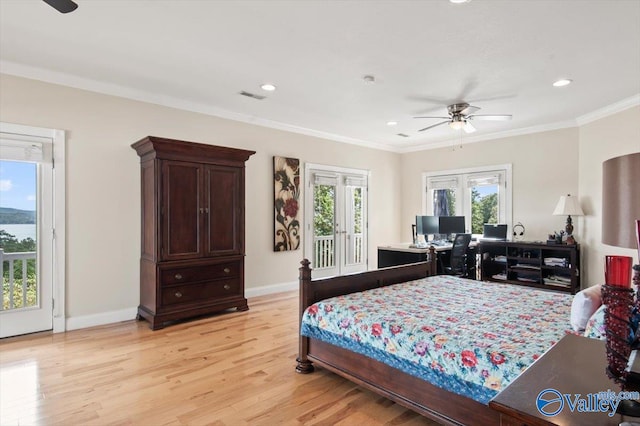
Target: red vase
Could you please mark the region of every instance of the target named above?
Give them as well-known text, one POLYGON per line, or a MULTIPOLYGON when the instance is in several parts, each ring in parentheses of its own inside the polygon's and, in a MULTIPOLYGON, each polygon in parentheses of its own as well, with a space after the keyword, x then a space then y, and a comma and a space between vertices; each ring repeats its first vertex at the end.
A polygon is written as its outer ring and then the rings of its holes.
POLYGON ((635 221, 636 225, 636 236, 637 242, 638 256, 638 260, 640 264, 640 219, 638 219, 635 221))
POLYGON ((627 256, 606 255, 605 258, 605 283, 611 285, 615 286, 630 287, 631 283, 632 257, 627 256))

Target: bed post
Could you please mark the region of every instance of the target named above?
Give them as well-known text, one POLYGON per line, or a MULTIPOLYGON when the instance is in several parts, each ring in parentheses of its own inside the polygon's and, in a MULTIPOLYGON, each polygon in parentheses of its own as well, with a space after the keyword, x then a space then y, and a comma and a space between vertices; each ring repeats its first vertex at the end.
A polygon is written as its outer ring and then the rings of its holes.
MULTIPOLYGON (((302 317, 307 306, 308 302, 308 294, 311 290, 311 274, 310 263, 308 259, 304 259, 300 262, 302 266, 299 269, 299 331, 302 324, 302 317)), ((309 341, 308 338, 299 334, 299 352, 297 360, 296 372, 303 374, 307 374, 313 372, 314 368, 312 364, 307 358, 309 341)))
POLYGON ((429 276, 437 275, 437 256, 435 247, 432 244, 429 248, 429 258, 428 256, 429 264, 429 276))

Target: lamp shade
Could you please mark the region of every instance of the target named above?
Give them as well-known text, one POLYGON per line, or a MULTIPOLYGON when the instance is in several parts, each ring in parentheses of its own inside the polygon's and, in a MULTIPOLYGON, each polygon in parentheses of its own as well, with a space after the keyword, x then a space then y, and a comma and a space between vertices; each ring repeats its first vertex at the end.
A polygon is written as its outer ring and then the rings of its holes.
POLYGON ((636 231, 636 220, 640 218, 640 152, 609 159, 603 162, 602 224, 602 242, 609 245, 627 248, 637 248, 636 231))
POLYGON ((553 213, 553 215, 557 215, 568 216, 570 215, 577 216, 585 215, 584 214, 576 197, 572 197, 569 193, 565 196, 561 196, 559 200, 553 213))

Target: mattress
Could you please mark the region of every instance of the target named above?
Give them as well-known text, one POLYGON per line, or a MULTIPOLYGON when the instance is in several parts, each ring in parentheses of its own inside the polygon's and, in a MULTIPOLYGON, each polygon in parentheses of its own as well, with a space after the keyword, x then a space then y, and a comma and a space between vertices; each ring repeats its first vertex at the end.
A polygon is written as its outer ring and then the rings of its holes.
POLYGON ((572 295, 519 286, 477 281, 450 276, 433 276, 418 280, 327 299, 313 304, 304 311, 300 334, 365 355, 447 390, 485 404, 566 334, 571 329, 570 318, 572 295))

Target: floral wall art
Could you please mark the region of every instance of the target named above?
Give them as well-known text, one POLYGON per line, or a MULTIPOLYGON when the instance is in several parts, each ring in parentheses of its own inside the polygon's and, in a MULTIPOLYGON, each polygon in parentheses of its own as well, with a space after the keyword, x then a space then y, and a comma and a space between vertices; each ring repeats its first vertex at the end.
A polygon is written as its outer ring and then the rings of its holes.
POLYGON ((299 218, 300 206, 299 200, 300 194, 300 178, 299 159, 274 156, 274 244, 274 251, 283 251, 296 250, 300 247, 301 233, 300 216, 299 218))

